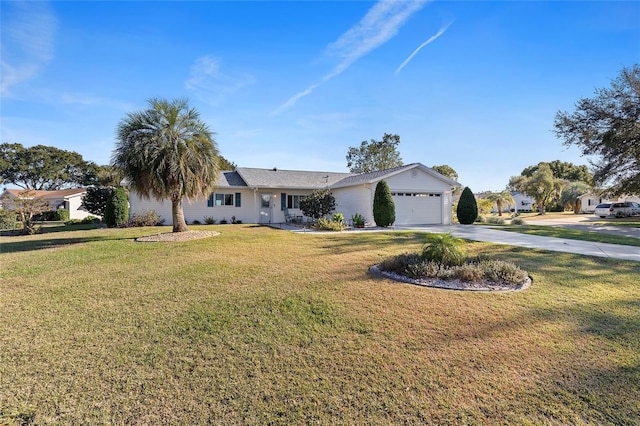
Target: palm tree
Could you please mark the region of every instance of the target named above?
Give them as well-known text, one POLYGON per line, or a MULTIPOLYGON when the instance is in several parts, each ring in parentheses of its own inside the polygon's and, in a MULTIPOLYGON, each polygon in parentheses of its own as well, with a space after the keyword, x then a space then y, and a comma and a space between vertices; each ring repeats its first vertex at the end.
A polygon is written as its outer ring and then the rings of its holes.
POLYGON ((148 110, 130 113, 117 126, 117 142, 112 158, 112 166, 121 169, 131 189, 144 198, 161 200, 170 198, 172 206, 173 233, 188 231, 182 207, 183 196, 187 200, 203 198, 212 190, 216 183, 219 171, 219 155, 213 135, 196 110, 189 107, 186 98, 170 101, 162 99, 150 99, 148 110))
POLYGON ((515 202, 511 194, 508 190, 504 190, 496 193, 491 193, 486 196, 486 198, 494 202, 498 210, 498 216, 502 216, 502 207, 506 204, 510 204, 515 202))
POLYGON ((578 181, 570 182, 562 191, 560 195, 560 202, 565 208, 570 207, 574 210, 574 213, 578 214, 581 209, 581 200, 579 197, 585 194, 591 190, 590 186, 584 182, 578 181))

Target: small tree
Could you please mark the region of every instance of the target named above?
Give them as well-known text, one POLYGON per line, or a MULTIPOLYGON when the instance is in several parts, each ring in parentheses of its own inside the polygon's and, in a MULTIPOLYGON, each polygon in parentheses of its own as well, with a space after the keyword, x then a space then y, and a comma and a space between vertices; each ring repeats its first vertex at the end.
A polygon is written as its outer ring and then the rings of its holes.
POLYGON ((86 210, 95 215, 98 215, 104 218, 106 206, 109 199, 112 196, 114 189, 113 187, 89 187, 82 199, 82 205, 86 210))
POLYGON ((6 194, 1 200, 4 207, 9 210, 14 212, 20 219, 23 225, 23 233, 28 234, 34 234, 38 232, 37 222, 34 218, 49 210, 50 207, 47 201, 39 197, 35 197, 35 192, 28 190, 21 191, 17 197, 12 197, 6 194))
POLYGON ((392 168, 404 165, 403 164, 400 154, 397 148, 400 142, 400 136, 396 134, 392 134, 384 133, 382 141, 370 140, 372 142, 362 141, 360 147, 350 147, 346 156, 347 162, 347 167, 354 173, 367 173, 379 170, 383 170, 392 168))
POLYGON ((532 173, 531 176, 523 176, 512 177, 509 182, 509 186, 514 188, 533 198, 536 202, 540 215, 545 214, 547 204, 559 196, 562 189, 566 183, 566 180, 555 178, 551 169, 548 163, 539 163, 535 172, 532 173))
POLYGON ((377 183, 375 191, 373 203, 373 212, 374 220, 377 226, 386 227, 392 225, 395 221, 395 206, 390 189, 386 181, 382 180, 377 183))
POLYGON ((300 201, 300 208, 305 215, 318 219, 329 214, 335 210, 335 199, 328 189, 322 190, 315 190, 307 197, 301 200, 300 201))
POLYGON ((515 203, 511 194, 508 190, 504 190, 496 193, 491 193, 487 195, 487 199, 495 203, 498 211, 498 216, 502 216, 502 209, 505 204, 515 203))
POLYGON ((462 192, 460 199, 457 206, 456 213, 459 223, 464 224, 472 224, 476 219, 478 215, 478 209, 476 200, 474 195, 469 187, 465 187, 465 188, 462 192))
MULTIPOLYGON (((612 80, 610 87, 597 89, 593 98, 582 98, 577 101, 573 112, 559 111, 554 119, 554 130, 557 137, 563 140, 565 146, 575 145, 581 149, 583 155, 594 156, 596 161, 592 162, 595 184, 601 187, 611 183, 610 192, 613 195, 640 193, 640 128, 638 124, 640 120, 640 64, 636 64, 623 68, 618 77, 612 80)), ((578 179, 590 183, 584 179, 578 179)))
POLYGON ((125 190, 121 187, 116 187, 113 191, 112 195, 110 196, 106 206, 104 220, 108 227, 113 227, 121 225, 128 221, 128 198, 125 190))
POLYGON ((590 189, 589 185, 583 182, 576 181, 578 182, 571 182, 566 186, 565 186, 560 195, 560 202, 566 210, 568 207, 573 209, 574 213, 578 214, 581 209, 581 201, 580 196, 586 194, 590 189))

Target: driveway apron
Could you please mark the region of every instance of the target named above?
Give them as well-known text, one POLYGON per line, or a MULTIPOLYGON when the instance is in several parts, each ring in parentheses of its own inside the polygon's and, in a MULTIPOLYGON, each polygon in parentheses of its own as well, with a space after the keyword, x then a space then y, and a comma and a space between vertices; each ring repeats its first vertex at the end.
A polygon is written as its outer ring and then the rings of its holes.
POLYGON ((640 262, 640 247, 575 240, 523 234, 498 230, 487 226, 475 225, 434 225, 427 226, 396 227, 397 230, 408 230, 435 233, 450 233, 457 237, 475 241, 489 242, 510 245, 593 256, 613 258, 640 262))

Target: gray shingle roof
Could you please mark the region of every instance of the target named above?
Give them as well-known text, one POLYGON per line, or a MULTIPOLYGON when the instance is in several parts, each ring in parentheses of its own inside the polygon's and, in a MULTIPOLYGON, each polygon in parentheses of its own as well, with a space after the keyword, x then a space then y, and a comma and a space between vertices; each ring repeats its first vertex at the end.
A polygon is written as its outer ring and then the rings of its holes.
POLYGON ((219 174, 217 186, 220 187, 246 187, 247 185, 240 175, 239 175, 237 171, 224 171, 219 174))
POLYGON ((249 187, 280 188, 318 189, 330 186, 343 179, 353 175, 350 173, 323 172, 317 171, 305 171, 270 169, 244 168, 237 168, 236 171, 249 187))
POLYGON ((360 174, 355 174, 345 178, 336 183, 335 187, 341 187, 360 184, 367 183, 378 180, 396 172, 411 168, 418 163, 413 163, 406 165, 397 167, 389 169, 383 170, 360 174))
POLYGON ((227 171, 221 172, 218 181, 218 187, 240 187, 263 188, 309 189, 336 188, 375 182, 413 168, 418 168, 454 186, 460 185, 456 182, 419 163, 412 163, 406 165, 384 170, 361 174, 314 171, 308 171, 252 168, 239 167, 234 171, 227 171))

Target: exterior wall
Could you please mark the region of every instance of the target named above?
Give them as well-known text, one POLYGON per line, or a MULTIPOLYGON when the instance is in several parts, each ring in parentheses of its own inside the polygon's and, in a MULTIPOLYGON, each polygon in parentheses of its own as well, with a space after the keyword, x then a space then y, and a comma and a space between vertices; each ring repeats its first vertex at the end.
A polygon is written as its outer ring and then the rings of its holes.
MULTIPOLYGON (((187 199, 183 199, 182 203, 185 219, 187 224, 191 224, 195 219, 205 224, 205 218, 210 217, 214 218, 218 224, 224 218, 230 223, 233 216, 237 220, 247 223, 257 223, 258 216, 258 212, 254 198, 254 191, 246 189, 219 189, 215 193, 232 194, 241 193, 241 207, 229 206, 209 206, 208 199, 189 202, 187 199)), ((170 200, 159 201, 152 199, 148 200, 140 198, 134 191, 129 194, 130 208, 130 217, 137 213, 142 213, 149 210, 153 210, 163 219, 166 225, 172 224, 172 209, 170 200)))
POLYGON ((606 198, 600 197, 593 194, 586 194, 581 197, 581 213, 592 213, 595 211, 595 207, 599 204, 605 202, 610 202, 606 198))
POLYGON ((80 194, 72 197, 68 197, 63 206, 68 209, 70 213, 70 219, 83 219, 89 216, 99 217, 98 215, 94 215, 86 210, 82 206, 82 198, 84 194, 80 194))
POLYGON ((351 218, 357 213, 361 214, 365 219, 366 225, 374 224, 373 217, 373 200, 375 187, 368 184, 351 187, 339 188, 331 191, 336 200, 336 211, 343 214, 347 223, 351 223, 351 218))
POLYGON ((272 199, 273 207, 272 222, 279 223, 286 221, 284 208, 286 207, 290 215, 294 217, 304 217, 304 214, 300 208, 293 207, 288 207, 288 196, 307 196, 311 194, 313 190, 274 189, 272 199))
POLYGON ((411 169, 387 179, 386 180, 392 192, 414 192, 437 193, 441 194, 442 206, 442 224, 452 224, 452 196, 451 187, 446 183, 438 179, 419 169, 411 169))
MULTIPOLYGON (((397 192, 413 192, 441 194, 440 198, 442 203, 441 208, 441 224, 452 224, 452 196, 451 187, 444 182, 418 169, 412 169, 386 179, 392 193, 397 192)), ((336 199, 336 211, 342 213, 348 222, 355 213, 361 213, 365 218, 367 224, 374 225, 373 214, 373 199, 377 182, 370 184, 334 189, 333 194, 336 199)))
POLYGON ((627 196, 623 196, 612 199, 601 197, 594 194, 589 193, 581 196, 581 213, 593 213, 597 205, 601 203, 622 202, 635 202, 640 203, 640 196, 632 195, 627 196))
POLYGON ((533 211, 533 206, 534 200, 531 198, 521 193, 517 192, 512 192, 512 196, 515 202, 515 206, 512 207, 516 212, 521 211, 533 211))

